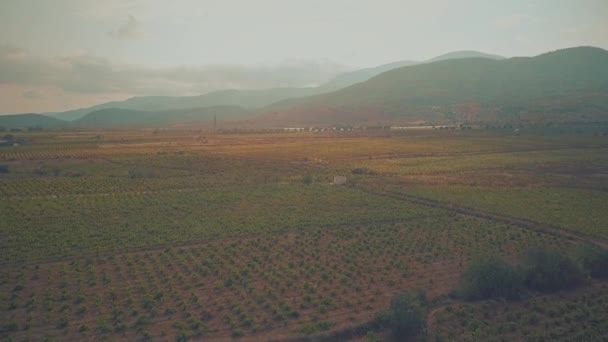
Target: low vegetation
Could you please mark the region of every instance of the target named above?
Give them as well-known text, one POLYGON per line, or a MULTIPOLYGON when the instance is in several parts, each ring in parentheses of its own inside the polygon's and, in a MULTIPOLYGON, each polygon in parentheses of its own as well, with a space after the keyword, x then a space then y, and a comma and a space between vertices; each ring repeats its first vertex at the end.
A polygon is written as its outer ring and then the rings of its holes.
POLYGON ((497 256, 489 256, 473 261, 463 274, 460 287, 457 292, 464 298, 472 300, 502 298, 507 299, 517 299, 525 288, 535 291, 548 292, 571 289, 583 284, 587 275, 596 278, 602 278, 606 276, 606 268, 608 260, 606 251, 593 246, 580 245, 575 253, 576 259, 562 251, 536 247, 526 251, 521 262, 515 265, 497 256))
POLYGON ((596 278, 603 279, 608 278, 608 251, 594 246, 586 245, 582 245, 577 252, 577 257, 579 262, 582 267, 591 277, 596 278))
POLYGON ((427 309, 426 297, 424 293, 419 293, 415 295, 401 294, 393 299, 388 310, 379 314, 376 318, 377 324, 390 330, 391 336, 395 341, 402 341, 414 338, 420 335, 424 332, 427 309))
POLYGON ((532 289, 545 292, 549 292, 576 287, 582 283, 584 279, 584 274, 581 268, 568 256, 562 253, 552 250, 540 249, 531 249, 527 254, 522 265, 524 280, 527 286, 532 289))
POLYGON ((267 340, 275 336, 309 339, 364 335, 369 327, 375 336, 439 336, 449 340, 490 340, 487 336, 521 341, 527 329, 542 337, 542 329, 559 329, 555 336, 580 337, 583 327, 595 326, 600 337, 602 325, 591 320, 592 315, 602 318, 602 305, 587 298, 597 293, 601 302, 607 259, 605 250, 587 247, 580 239, 560 235, 561 229, 590 233, 600 245, 606 221, 600 187, 607 162, 600 137, 514 137, 481 134, 474 129, 463 131, 440 130, 391 136, 359 136, 362 132, 225 135, 186 131, 20 132, 27 144, 2 148, 0 160, 11 171, 0 176, 0 253, 0 340, 267 340), (523 225, 458 211, 471 205, 482 213, 504 210, 507 215, 557 227, 553 235, 523 225), (553 282, 569 284, 567 291, 545 288, 553 282), (336 176, 349 176, 345 186, 330 185, 336 176), (542 167, 550 167, 554 174, 539 182, 542 167), (534 152, 499 152, 514 148, 542 149, 534 152), (582 312, 568 306, 571 302, 586 303, 582 312), (425 289, 426 298, 410 294, 418 289, 425 289), (468 301, 448 297, 454 291, 468 301), (428 205, 429 198, 444 205, 428 205), (582 198, 592 205, 574 203, 582 198))
POLYGON ((498 256, 489 256, 473 261, 467 270, 462 274, 461 287, 457 290, 464 298, 473 300, 482 299, 498 298, 513 299, 518 298, 523 288, 523 277, 513 265, 498 256))

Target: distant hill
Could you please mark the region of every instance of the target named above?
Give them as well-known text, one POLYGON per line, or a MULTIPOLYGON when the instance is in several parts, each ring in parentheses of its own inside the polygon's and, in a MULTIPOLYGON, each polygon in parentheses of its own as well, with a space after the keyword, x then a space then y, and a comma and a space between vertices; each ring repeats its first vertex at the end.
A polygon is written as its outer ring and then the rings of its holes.
POLYGON ((505 57, 497 55, 480 52, 476 51, 464 50, 462 51, 456 51, 448 53, 429 59, 424 63, 430 63, 439 61, 456 59, 471 58, 484 58, 496 60, 501 60, 505 59, 505 57))
POLYGON ((250 90, 226 90, 218 91, 198 96, 184 96, 180 97, 160 96, 151 96, 135 97, 122 101, 118 101, 110 102, 87 108, 80 109, 57 113, 48 114, 49 116, 69 121, 78 119, 90 113, 103 109, 128 109, 142 111, 159 111, 180 110, 194 108, 225 106, 237 106, 245 108, 257 108, 262 107, 286 98, 299 97, 312 95, 320 93, 316 88, 274 88, 272 89, 250 90))
POLYGON ((497 121, 531 122, 608 120, 608 51, 590 47, 581 47, 555 51, 534 57, 504 59, 474 58, 452 59, 394 69, 379 75, 367 81, 330 93, 309 97, 282 101, 263 109, 253 122, 264 125, 347 124, 390 122, 447 122, 470 121, 480 122, 497 121))
POLYGON ((212 126, 216 116, 221 124, 230 121, 244 119, 249 112, 242 108, 234 106, 217 106, 215 107, 197 108, 177 110, 161 111, 146 111, 117 108, 100 109, 90 113, 70 123, 72 127, 118 128, 143 127, 165 127, 177 125, 192 124, 212 126))
POLYGON ((367 68, 341 74, 319 87, 322 91, 319 93, 334 91, 351 85, 365 81, 384 72, 404 66, 419 64, 421 62, 411 61, 400 61, 371 68, 367 68))
POLYGON ((476 51, 457 51, 444 54, 422 62, 416 61, 405 60, 382 65, 376 67, 357 70, 355 71, 342 73, 320 87, 324 90, 322 93, 338 90, 354 84, 366 81, 382 73, 402 67, 434 62, 443 60, 469 58, 486 58, 498 60, 504 59, 504 57, 476 51))
POLYGON ((405 66, 418 64, 441 59, 463 58, 472 56, 486 58, 498 59, 503 57, 473 51, 459 51, 436 57, 426 62, 402 61, 386 64, 372 68, 368 68, 344 73, 318 87, 298 88, 277 88, 253 90, 221 90, 198 96, 184 96, 180 97, 160 96, 152 96, 136 97, 125 100, 106 103, 87 108, 80 109, 57 113, 50 113, 46 115, 68 121, 79 119, 89 113, 102 109, 117 108, 145 111, 178 110, 192 108, 223 106, 237 106, 249 109, 261 108, 282 100, 294 98, 300 98, 335 91, 354 84, 366 81, 384 72, 405 66))
POLYGON ((67 122, 54 118, 39 114, 35 114, 30 114, 4 115, 0 115, 0 127, 7 129, 20 128, 18 129, 37 128, 53 128, 65 126, 67 125, 67 122))

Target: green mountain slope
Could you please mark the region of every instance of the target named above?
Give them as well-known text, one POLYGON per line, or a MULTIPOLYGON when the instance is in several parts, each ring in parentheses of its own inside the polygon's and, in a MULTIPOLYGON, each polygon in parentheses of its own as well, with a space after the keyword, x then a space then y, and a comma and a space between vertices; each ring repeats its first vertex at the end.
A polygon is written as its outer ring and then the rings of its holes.
POLYGON ((556 51, 530 58, 514 58, 503 60, 480 58, 454 59, 400 68, 386 72, 369 80, 332 93, 280 102, 264 109, 254 121, 266 125, 318 124, 390 122, 394 123, 419 121, 441 122, 474 121, 478 122, 499 121, 525 121, 536 122, 559 121, 608 121, 608 51, 597 48, 581 47, 556 51))
POLYGON ((504 57, 496 55, 475 51, 455 51, 438 56, 422 62, 405 60, 382 65, 371 68, 367 68, 341 74, 320 87, 324 90, 322 93, 333 91, 366 81, 382 73, 399 68, 407 66, 430 63, 438 61, 445 60, 468 58, 485 58, 497 60, 505 59, 504 57))
POLYGON ((400 61, 369 68, 344 73, 318 87, 298 88, 278 88, 251 90, 221 90, 198 96, 183 96, 179 97, 161 96, 150 96, 136 97, 121 101, 110 102, 87 108, 80 109, 57 113, 50 113, 46 115, 65 120, 75 120, 97 110, 103 109, 116 108, 146 111, 177 110, 192 108, 223 106, 237 106, 250 109, 261 108, 282 100, 305 97, 334 91, 358 83, 366 81, 384 72, 405 66, 425 63, 436 60, 454 59, 467 57, 498 58, 502 57, 474 51, 459 51, 436 57, 426 62, 400 61))
POLYGON ((215 106, 217 107, 196 108, 180 110, 158 111, 145 111, 117 108, 100 109, 70 123, 72 127, 116 128, 130 128, 135 127, 139 128, 148 127, 164 127, 189 124, 212 126, 215 116, 222 122, 238 120, 245 118, 248 112, 242 108, 234 106, 215 106))
POLYGON ((0 127, 7 129, 17 128, 21 129, 34 128, 55 128, 65 126, 68 124, 67 122, 54 118, 39 114, 18 114, 16 115, 0 115, 0 127))
POLYGON ((497 55, 484 53, 482 52, 467 50, 457 51, 447 53, 430 59, 425 62, 430 63, 445 60, 457 59, 470 58, 484 58, 496 60, 501 60, 505 59, 505 57, 497 55))
POLYGON ((124 101, 116 101, 102 104, 92 107, 57 113, 49 114, 49 116, 65 120, 76 120, 90 113, 103 109, 126 109, 142 111, 158 111, 181 110, 195 108, 225 106, 237 106, 245 108, 259 108, 287 98, 308 96, 320 93, 316 88, 275 88, 271 89, 251 90, 226 90, 218 91, 198 96, 183 96, 179 97, 161 96, 147 96, 130 98, 124 101))
POLYGON ((391 63, 371 68, 367 68, 349 72, 342 73, 321 86, 321 93, 333 91, 358 83, 366 81, 384 72, 398 68, 411 65, 419 64, 421 62, 409 61, 399 61, 397 62, 391 63))

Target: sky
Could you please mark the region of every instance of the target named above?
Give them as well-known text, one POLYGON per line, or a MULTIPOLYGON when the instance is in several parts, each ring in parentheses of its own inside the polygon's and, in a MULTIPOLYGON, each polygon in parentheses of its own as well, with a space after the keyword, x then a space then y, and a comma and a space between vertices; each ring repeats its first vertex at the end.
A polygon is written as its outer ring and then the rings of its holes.
POLYGON ((182 96, 207 93, 215 90, 314 86, 322 83, 342 72, 402 60, 425 60, 444 53, 459 50, 474 50, 506 56, 532 56, 557 49, 583 45, 608 48, 608 0, 250 0, 0 0, 0 114, 62 111, 135 96, 156 95, 182 96))

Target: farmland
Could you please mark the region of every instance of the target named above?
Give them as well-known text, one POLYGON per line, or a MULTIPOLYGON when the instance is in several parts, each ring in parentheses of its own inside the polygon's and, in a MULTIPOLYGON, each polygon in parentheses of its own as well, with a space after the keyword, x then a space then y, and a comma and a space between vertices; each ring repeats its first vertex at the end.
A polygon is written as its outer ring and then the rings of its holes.
POLYGON ((423 290, 436 308, 427 316, 429 335, 452 340, 474 340, 490 336, 517 341, 533 335, 540 339, 594 337, 607 332, 605 325, 594 325, 590 317, 606 311, 606 282, 589 279, 585 286, 560 294, 531 294, 529 299, 507 304, 491 301, 442 305, 452 294, 470 261, 492 253, 516 262, 531 248, 552 248, 572 256, 584 241, 605 247, 608 239, 608 139, 600 136, 568 134, 560 136, 512 135, 486 131, 355 132, 228 134, 198 131, 116 131, 91 132, 81 131, 20 133, 23 145, 0 149, 0 200, 0 315, 2 339, 25 340, 285 340, 329 335, 367 324, 400 293, 423 290), (595 328, 590 332, 566 320, 573 315, 595 328), (542 326, 561 325, 555 335, 542 335, 542 326), (569 306, 583 301, 587 306, 583 315, 569 306), (348 177, 345 185, 332 185, 335 175, 348 177), (603 299, 591 304, 592 295, 603 299))

